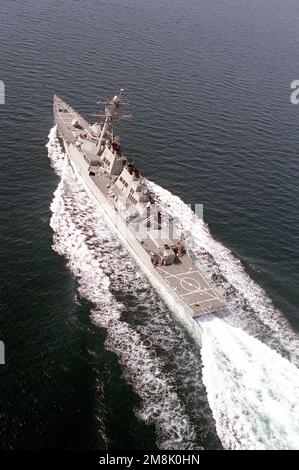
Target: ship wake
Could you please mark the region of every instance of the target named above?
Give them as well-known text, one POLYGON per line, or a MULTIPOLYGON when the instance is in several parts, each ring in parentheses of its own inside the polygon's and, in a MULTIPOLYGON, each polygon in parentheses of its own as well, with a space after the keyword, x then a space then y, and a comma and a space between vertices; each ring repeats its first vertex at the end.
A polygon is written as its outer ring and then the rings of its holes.
MULTIPOLYGON (((169 334, 167 322, 167 312, 162 302, 158 300, 157 305, 161 311, 159 316, 153 314, 152 320, 154 336, 148 337, 148 324, 138 325, 137 313, 142 315, 143 311, 150 315, 153 308, 149 298, 154 294, 145 277, 136 267, 117 239, 106 226, 101 211, 96 209, 75 177, 68 160, 62 152, 55 135, 55 129, 52 129, 49 138, 48 150, 52 166, 61 177, 51 205, 52 216, 50 224, 54 232, 53 249, 67 259, 68 266, 78 282, 78 290, 80 295, 93 304, 91 318, 93 323, 107 330, 106 347, 118 355, 119 361, 123 367, 123 375, 142 399, 142 403, 136 413, 140 419, 155 426, 158 446, 163 449, 200 449, 195 429, 190 421, 183 400, 179 395, 170 375, 165 370, 163 359, 157 355, 153 346, 163 341, 163 336, 169 334), (130 305, 131 324, 124 318, 128 300, 130 305), (136 313, 136 319, 134 324, 134 309, 136 313), (140 298, 136 306, 136 303, 136 297, 140 298)), ((173 346, 174 336, 172 331, 166 341, 171 349, 173 346)))
POLYGON ((220 243, 213 238, 206 224, 194 214, 192 210, 179 198, 154 183, 147 181, 148 188, 169 214, 173 216, 178 230, 183 227, 184 232, 188 246, 191 248, 199 266, 213 282, 217 287, 222 297, 233 314, 226 317, 226 321, 235 326, 240 327, 253 336, 259 339, 299 367, 299 343, 298 336, 290 327, 284 316, 275 308, 263 289, 250 278, 245 271, 239 259, 220 243))
POLYGON ((299 448, 298 429, 294 418, 299 409, 298 341, 281 314, 273 306, 263 290, 248 277, 241 264, 229 251, 212 238, 206 225, 194 216, 180 199, 153 183, 147 182, 148 187, 166 210, 173 215, 178 227, 183 225, 187 235, 187 243, 192 249, 200 266, 217 285, 233 314, 224 318, 212 317, 199 321, 194 333, 195 344, 173 319, 168 310, 107 226, 100 209, 96 209, 74 176, 67 159, 61 150, 54 127, 50 132, 48 147, 51 164, 61 179, 51 206, 52 213, 51 226, 54 232, 53 249, 67 259, 68 265, 78 282, 79 293, 93 304, 92 322, 107 329, 106 347, 117 354, 126 380, 141 397, 142 403, 136 413, 144 422, 155 424, 158 447, 166 449, 194 449, 212 443, 213 423, 205 394, 205 387, 221 441, 225 448, 241 449, 252 448, 299 448))
POLYGON ((217 432, 225 448, 236 449, 299 449, 299 428, 297 419, 299 407, 299 345, 298 336, 291 328, 284 317, 273 305, 262 288, 255 283, 246 273, 240 261, 227 249, 212 237, 207 226, 177 197, 148 180, 147 186, 166 211, 173 216, 178 229, 183 227, 187 243, 192 250, 198 265, 215 284, 229 307, 230 315, 220 314, 197 319, 202 331, 202 345, 203 379, 206 386, 209 401, 217 427, 217 432))
POLYGON ((232 449, 299 449, 299 426, 298 422, 299 404, 299 371, 294 365, 264 344, 239 328, 233 327, 216 317, 212 322, 208 321, 201 322, 203 329, 202 343, 203 377, 208 393, 208 398, 216 421, 218 434, 225 448, 232 449))

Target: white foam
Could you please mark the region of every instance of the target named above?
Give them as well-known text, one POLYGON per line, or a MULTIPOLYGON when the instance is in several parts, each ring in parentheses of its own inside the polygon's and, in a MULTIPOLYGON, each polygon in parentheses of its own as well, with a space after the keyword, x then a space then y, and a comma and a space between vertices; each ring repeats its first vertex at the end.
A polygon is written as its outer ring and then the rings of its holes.
POLYGON ((50 131, 48 137, 48 144, 47 142, 46 147, 48 150, 48 154, 50 161, 52 167, 59 176, 62 176, 62 172, 65 159, 65 154, 61 151, 61 146, 57 137, 57 126, 54 126, 50 131))
MULTIPOLYGON (((95 323, 106 328, 108 332, 107 347, 116 352, 124 368, 124 376, 144 401, 138 413, 142 419, 155 424, 158 437, 158 444, 161 448, 176 449, 196 448, 196 434, 184 406, 164 369, 163 363, 153 353, 151 340, 158 327, 154 323, 146 328, 135 328, 120 318, 125 306, 110 292, 112 282, 114 288, 118 286, 118 276, 120 291, 138 291, 138 286, 146 292, 149 287, 145 278, 136 268, 105 224, 101 213, 93 205, 83 189, 74 178, 52 130, 50 134, 49 153, 54 168, 62 177, 51 206, 53 213, 51 224, 54 231, 54 249, 66 257, 70 268, 79 281, 79 293, 94 304, 92 318, 95 323)), ((203 332, 202 358, 204 365, 203 376, 219 436, 225 448, 242 449, 298 448, 298 429, 295 419, 299 409, 298 370, 295 366, 264 344, 240 329, 229 325, 226 320, 211 317, 198 322, 203 332)), ((234 313, 229 321, 244 325, 247 332, 256 334, 253 321, 265 326, 267 330, 262 340, 274 347, 282 351, 296 363, 298 357, 296 349, 298 340, 279 311, 275 309, 263 290, 249 278, 238 259, 219 243, 212 238, 206 225, 194 216, 191 210, 178 198, 153 183, 147 182, 150 188, 163 205, 189 233, 187 242, 200 257, 201 264, 209 276, 220 273, 218 285, 234 313), (251 321, 242 322, 242 318, 248 314, 244 305, 244 298, 250 306, 251 321)), ((194 338, 200 345, 199 329, 195 328, 194 338)), ((193 380, 198 380, 198 375, 194 374, 193 380)), ((150 311, 151 319, 155 311, 150 311)))
POLYGON ((219 277, 218 288, 233 313, 227 320, 236 326, 241 326, 251 334, 256 336, 297 365, 299 365, 299 342, 297 334, 293 332, 286 319, 274 306, 264 290, 253 281, 246 273, 239 259, 234 256, 230 251, 212 237, 206 224, 194 214, 192 210, 179 198, 152 182, 147 181, 147 185, 164 207, 173 217, 178 227, 184 227, 184 231, 187 236, 187 242, 198 257, 201 268, 205 270, 208 275, 219 277))
POLYGON ((295 366, 265 345, 239 328, 232 327, 216 317, 212 322, 203 322, 202 356, 204 365, 203 378, 208 391, 208 398, 217 426, 217 431, 225 448, 234 449, 299 449, 299 371, 295 366))
POLYGON ((51 205, 52 214, 51 225, 54 232, 53 248, 60 254, 66 257, 70 269, 77 279, 79 294, 94 304, 92 319, 95 324, 107 328, 107 337, 106 346, 117 354, 124 369, 124 376, 142 398, 142 407, 136 412, 144 421, 155 425, 158 447, 168 449, 195 449, 199 447, 196 441, 196 435, 183 405, 163 368, 163 363, 152 352, 148 343, 141 338, 140 334, 120 318, 125 306, 110 292, 110 276, 114 276, 114 289, 117 284, 117 278, 120 268, 122 271, 121 289, 130 289, 130 284, 134 283, 148 285, 143 276, 137 271, 133 262, 120 246, 118 241, 107 227, 103 219, 103 215, 99 209, 95 208, 78 181, 75 178, 67 159, 59 149, 55 132, 50 132, 49 155, 55 169, 62 177, 51 205))
POLYGON ((220 279, 217 286, 226 299, 233 314, 224 320, 214 317, 197 321, 203 329, 202 345, 203 379, 207 389, 209 402, 215 419, 218 434, 225 448, 236 449, 299 449, 299 439, 298 415, 299 407, 299 370, 295 367, 299 362, 298 338, 280 312, 275 308, 261 287, 254 283, 246 273, 240 261, 227 249, 213 239, 206 225, 177 197, 152 182, 147 182, 148 186, 155 196, 175 219, 177 226, 183 226, 185 232, 189 232, 187 243, 199 257, 201 267, 211 276, 216 274, 220 279), (242 325, 246 331, 227 324, 227 322, 237 325, 242 325), (259 336, 260 341, 245 332, 259 336), (285 355, 289 360, 282 357, 276 351, 285 355), (275 351, 262 342, 263 341, 276 350, 275 351))

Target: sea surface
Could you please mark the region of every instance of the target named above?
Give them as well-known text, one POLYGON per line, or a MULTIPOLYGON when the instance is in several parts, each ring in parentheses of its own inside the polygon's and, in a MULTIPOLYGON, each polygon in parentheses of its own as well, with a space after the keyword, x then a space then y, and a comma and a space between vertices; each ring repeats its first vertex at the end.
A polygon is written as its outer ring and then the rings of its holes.
POLYGON ((0 237, 1 282, 0 338, 5 344, 5 365, 0 365, 0 447, 6 449, 78 449, 299 449, 299 253, 298 181, 299 177, 299 107, 290 103, 290 83, 299 77, 298 61, 299 39, 299 3, 295 0, 120 0, 64 0, 0 0, 0 78, 6 85, 6 103, 0 106, 0 208, 1 214, 0 237), (122 86, 133 117, 117 126, 125 155, 137 163, 153 194, 186 232, 187 242, 197 257, 197 262, 218 287, 232 314, 211 316, 191 326, 170 299, 161 297, 123 247, 99 207, 95 207, 76 178, 58 142, 52 114, 52 93, 56 93, 91 120, 91 113, 98 110, 97 100, 113 95, 122 86), (204 221, 193 216, 192 206, 203 203, 204 221))

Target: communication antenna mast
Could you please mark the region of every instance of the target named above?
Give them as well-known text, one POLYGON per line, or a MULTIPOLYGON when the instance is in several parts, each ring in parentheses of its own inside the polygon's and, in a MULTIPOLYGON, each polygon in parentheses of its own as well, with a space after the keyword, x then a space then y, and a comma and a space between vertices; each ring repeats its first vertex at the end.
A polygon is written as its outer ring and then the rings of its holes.
MULTIPOLYGON (((105 118, 99 139, 97 147, 97 153, 99 153, 101 148, 103 139, 108 128, 112 125, 113 121, 118 115, 120 107, 125 105, 129 105, 129 102, 123 100, 122 95, 125 90, 121 88, 119 94, 114 96, 111 100, 103 101, 99 101, 96 103, 105 106, 105 114, 102 115, 94 113, 93 116, 100 116, 105 118)), ((129 114, 122 117, 129 118, 129 114)))

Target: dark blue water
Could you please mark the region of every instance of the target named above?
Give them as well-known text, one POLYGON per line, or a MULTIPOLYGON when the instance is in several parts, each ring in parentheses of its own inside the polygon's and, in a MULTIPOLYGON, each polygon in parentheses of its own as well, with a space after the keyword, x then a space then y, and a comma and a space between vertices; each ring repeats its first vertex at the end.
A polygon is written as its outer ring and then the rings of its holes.
MULTIPOLYGON (((190 447, 222 448, 202 379, 202 362, 198 345, 178 322, 135 267, 109 231, 101 234, 102 245, 107 245, 99 260, 104 280, 110 278, 109 295, 100 284, 95 285, 104 299, 91 297, 89 284, 71 256, 80 235, 57 227, 56 252, 63 240, 74 240, 74 245, 64 246, 60 258, 52 248, 53 238, 50 204, 60 179, 50 166, 45 146, 53 121, 51 105, 54 91, 88 117, 96 108, 95 100, 111 95, 120 87, 125 88, 127 97, 132 103, 133 118, 119 127, 125 154, 137 162, 143 174, 187 203, 204 203, 204 221, 210 226, 212 238, 230 250, 241 265, 229 279, 230 262, 215 253, 202 253, 207 267, 212 265, 215 280, 235 311, 231 324, 238 325, 297 365, 293 348, 288 349, 285 338, 296 337, 299 327, 298 260, 299 221, 298 216, 298 134, 299 108, 290 103, 290 82, 298 77, 298 30, 299 4, 294 0, 225 0, 140 2, 136 0, 110 1, 0 1, 0 79, 6 83, 6 103, 0 107, 1 304, 0 335, 6 346, 6 366, 1 366, 0 421, 0 440, 2 448, 121 448, 190 447), (150 371, 143 363, 133 368, 142 344, 149 356, 148 361, 158 373, 150 381, 161 380, 165 400, 159 400, 144 379, 150 371), (121 342, 122 334, 137 339, 134 351, 121 342), (168 423, 179 427, 176 435, 166 433, 168 423), (108 326, 107 318, 120 311, 120 318, 108 326), (124 259, 130 276, 125 274, 118 259, 124 259), (249 276, 240 281, 242 265, 249 276), (256 293, 259 285, 263 290, 263 300, 256 293), (276 327, 266 323, 273 316, 276 327)), ((78 208, 71 175, 59 195, 68 207, 61 217, 78 230, 93 224, 93 209, 86 209, 88 220, 80 220, 80 211, 86 202, 84 196, 78 208)))

